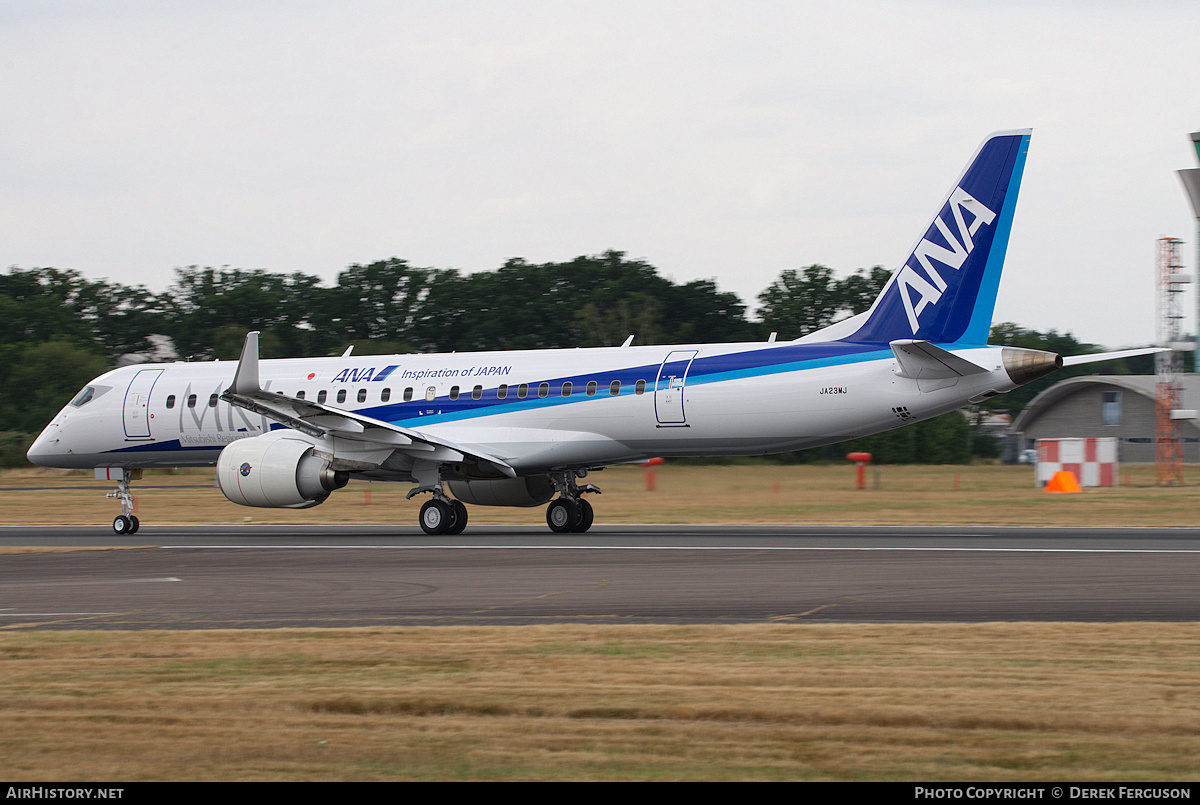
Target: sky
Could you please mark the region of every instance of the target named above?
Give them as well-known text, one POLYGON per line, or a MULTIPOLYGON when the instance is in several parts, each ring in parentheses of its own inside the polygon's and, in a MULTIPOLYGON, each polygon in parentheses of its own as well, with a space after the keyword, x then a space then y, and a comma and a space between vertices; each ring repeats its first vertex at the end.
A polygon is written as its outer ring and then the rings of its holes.
MULTIPOLYGON (((165 290, 178 267, 197 265, 315 274, 332 283, 346 266, 399 256, 420 267, 493 270, 511 258, 552 263, 615 249, 653 265, 676 283, 709 278, 750 305, 786 269, 821 263, 841 275, 879 264, 893 269, 905 258, 979 143, 993 130, 1034 128, 995 318, 1115 348, 1155 341, 1155 250, 1158 237, 1179 237, 1187 270, 1196 270, 1196 222, 1175 170, 1198 166, 1189 133, 1200 128, 1200 71, 1193 60, 1200 8, 1196 0, 987 2, 948 0, 533 2, 370 2, 5 0, 0 6, 0 266, 73 268, 89 277, 165 290)), ((1195 331, 1195 290, 1188 289, 1184 329, 1195 331)))

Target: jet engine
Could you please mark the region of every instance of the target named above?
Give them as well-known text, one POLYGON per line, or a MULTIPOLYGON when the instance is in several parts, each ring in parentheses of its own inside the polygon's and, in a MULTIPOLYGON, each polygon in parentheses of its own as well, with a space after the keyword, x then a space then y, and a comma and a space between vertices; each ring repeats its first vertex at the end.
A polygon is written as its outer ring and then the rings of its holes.
POLYGON ((233 442, 223 449, 217 461, 217 480, 219 488, 230 501, 246 506, 280 508, 307 508, 323 502, 332 491, 345 486, 349 477, 347 472, 331 470, 328 461, 313 454, 314 445, 290 434, 268 434, 233 442))
POLYGON ((552 498, 555 490, 547 476, 534 476, 492 480, 446 481, 454 497, 467 504, 478 505, 524 507, 531 507, 543 504, 552 498))

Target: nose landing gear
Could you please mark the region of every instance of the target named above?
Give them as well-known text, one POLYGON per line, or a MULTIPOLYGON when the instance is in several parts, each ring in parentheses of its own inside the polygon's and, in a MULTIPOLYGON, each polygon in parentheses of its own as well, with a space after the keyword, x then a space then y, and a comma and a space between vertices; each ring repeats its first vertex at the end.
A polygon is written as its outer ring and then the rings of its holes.
MULTIPOLYGON (((107 494, 106 497, 119 499, 122 507, 122 514, 116 517, 113 522, 113 531, 119 535, 131 535, 138 531, 140 524, 139 520, 133 513, 133 499, 130 489, 130 481, 142 479, 142 469, 122 468, 116 491, 107 494)), ((103 478, 107 479, 111 468, 98 468, 96 472, 99 479, 104 472, 103 478)))

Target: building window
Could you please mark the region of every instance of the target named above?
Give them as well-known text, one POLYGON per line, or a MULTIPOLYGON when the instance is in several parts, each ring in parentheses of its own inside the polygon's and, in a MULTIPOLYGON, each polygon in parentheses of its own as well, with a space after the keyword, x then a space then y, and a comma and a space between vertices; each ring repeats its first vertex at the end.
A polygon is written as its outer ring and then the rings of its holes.
POLYGON ((1116 426, 1121 424, 1121 393, 1116 391, 1102 392, 1102 408, 1101 412, 1102 424, 1106 426, 1116 426))

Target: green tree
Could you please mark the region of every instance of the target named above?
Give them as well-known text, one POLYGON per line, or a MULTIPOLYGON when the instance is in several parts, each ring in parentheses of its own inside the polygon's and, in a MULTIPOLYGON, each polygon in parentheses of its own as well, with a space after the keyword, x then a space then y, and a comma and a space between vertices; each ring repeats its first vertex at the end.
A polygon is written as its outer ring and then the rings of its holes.
POLYGON ((14 359, 6 368, 6 375, 0 389, 0 431, 16 431, 26 433, 35 433, 41 430, 54 416, 81 388, 108 368, 106 360, 97 353, 63 340, 56 340, 37 344, 25 345, 10 354, 14 359))
POLYGON ((832 269, 822 265, 812 265, 799 270, 791 269, 784 270, 778 279, 759 296, 762 330, 779 332, 786 339, 797 338, 869 309, 886 283, 891 273, 879 266, 868 271, 860 269, 853 274, 840 280, 835 278, 832 269))

